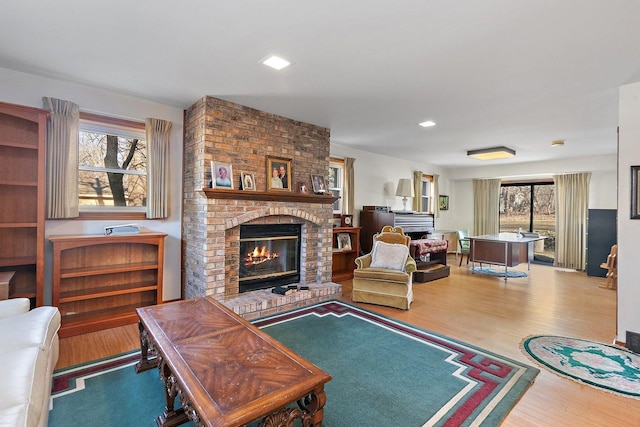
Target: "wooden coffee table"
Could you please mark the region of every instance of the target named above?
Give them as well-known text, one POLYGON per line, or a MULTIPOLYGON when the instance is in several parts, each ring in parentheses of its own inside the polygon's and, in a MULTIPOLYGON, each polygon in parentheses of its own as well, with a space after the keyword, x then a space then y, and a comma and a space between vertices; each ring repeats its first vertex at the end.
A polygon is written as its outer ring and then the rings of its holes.
POLYGON ((323 385, 331 380, 331 376, 295 353, 212 298, 203 297, 160 305, 138 308, 142 353, 141 359, 135 368, 139 372, 158 366, 165 389, 166 407, 164 413, 156 419, 159 426, 176 426, 191 419, 197 426, 242 426, 262 418, 262 426, 291 426, 294 419, 301 419, 304 426, 321 426, 326 398, 323 385), (175 396, 181 400, 182 408, 174 409, 175 396))

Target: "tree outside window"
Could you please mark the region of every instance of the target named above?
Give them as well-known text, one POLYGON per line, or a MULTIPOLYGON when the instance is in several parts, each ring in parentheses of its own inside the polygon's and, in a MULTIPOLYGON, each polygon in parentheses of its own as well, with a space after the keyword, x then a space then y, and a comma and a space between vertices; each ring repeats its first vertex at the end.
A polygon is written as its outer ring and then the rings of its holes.
POLYGON ((79 135, 79 207, 113 207, 142 208, 146 205, 147 169, 146 142, 143 136, 119 135, 114 132, 108 131, 83 130, 82 126, 79 135))

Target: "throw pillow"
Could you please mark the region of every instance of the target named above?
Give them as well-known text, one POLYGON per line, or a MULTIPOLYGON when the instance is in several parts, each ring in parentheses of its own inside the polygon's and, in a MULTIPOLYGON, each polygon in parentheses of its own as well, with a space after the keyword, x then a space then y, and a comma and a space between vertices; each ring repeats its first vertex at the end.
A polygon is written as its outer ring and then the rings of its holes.
POLYGON ((406 263, 409 252, 407 245, 397 244, 391 244, 380 241, 377 241, 372 252, 372 261, 369 267, 378 268, 385 268, 403 271, 406 263))

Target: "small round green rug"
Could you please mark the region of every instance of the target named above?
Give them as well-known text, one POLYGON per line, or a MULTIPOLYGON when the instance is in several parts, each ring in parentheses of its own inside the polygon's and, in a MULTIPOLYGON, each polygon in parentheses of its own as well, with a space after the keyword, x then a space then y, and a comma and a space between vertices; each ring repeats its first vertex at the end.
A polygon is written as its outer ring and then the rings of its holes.
POLYGON ((591 386, 628 397, 640 399, 640 355, 620 347, 579 339, 554 336, 533 336, 525 339, 522 344, 523 352, 533 361, 557 374, 591 386))

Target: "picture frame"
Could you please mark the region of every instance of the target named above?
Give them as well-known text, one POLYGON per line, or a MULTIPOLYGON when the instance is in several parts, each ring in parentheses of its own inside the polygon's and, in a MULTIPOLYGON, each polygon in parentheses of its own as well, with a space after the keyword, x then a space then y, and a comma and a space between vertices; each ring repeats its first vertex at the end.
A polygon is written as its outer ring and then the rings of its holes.
POLYGON ((315 194, 324 194, 328 191, 327 190, 325 179, 323 175, 317 174, 311 174, 311 177, 312 187, 315 194))
POLYGON ((631 206, 630 219, 640 219, 640 189, 639 185, 640 181, 640 166, 631 166, 631 206))
POLYGON ((292 172, 291 159, 281 157, 267 156, 266 161, 266 169, 267 191, 285 191, 292 192, 292 182, 291 178, 292 172))
POLYGON ((449 208, 449 196, 445 195, 440 195, 439 198, 439 210, 448 210, 449 208))
POLYGON ((307 183, 303 181, 299 181, 298 184, 298 192, 301 194, 308 194, 308 187, 307 183))
POLYGON ((352 249, 351 244, 351 238, 349 233, 338 233, 336 234, 337 238, 337 243, 338 249, 343 251, 350 250, 352 249))
POLYGON ((250 173, 242 172, 242 170, 240 174, 241 180, 241 189, 245 191, 254 191, 256 190, 254 174, 250 173))
POLYGON ((210 162, 211 168, 212 188, 233 189, 233 180, 232 165, 228 163, 216 162, 212 161, 210 162))

